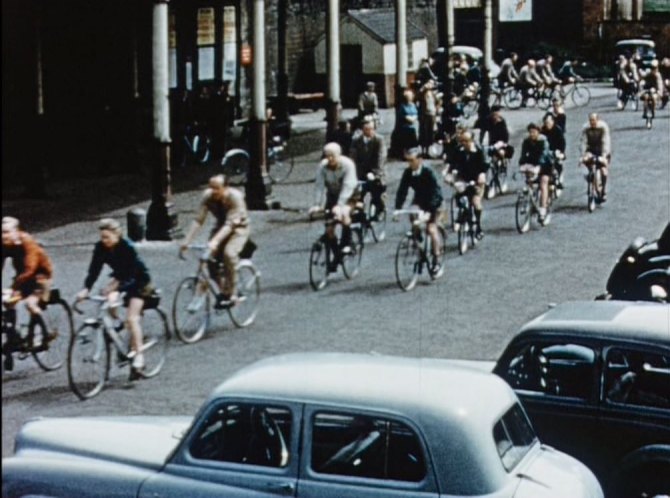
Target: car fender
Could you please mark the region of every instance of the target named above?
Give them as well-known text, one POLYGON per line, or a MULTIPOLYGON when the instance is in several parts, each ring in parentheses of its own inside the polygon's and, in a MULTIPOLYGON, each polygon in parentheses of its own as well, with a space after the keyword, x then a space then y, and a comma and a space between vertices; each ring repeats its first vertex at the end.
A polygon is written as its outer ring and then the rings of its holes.
POLYGON ((624 456, 617 467, 614 473, 626 473, 636 468, 652 463, 665 463, 670 465, 670 445, 662 444, 653 444, 638 448, 624 456))

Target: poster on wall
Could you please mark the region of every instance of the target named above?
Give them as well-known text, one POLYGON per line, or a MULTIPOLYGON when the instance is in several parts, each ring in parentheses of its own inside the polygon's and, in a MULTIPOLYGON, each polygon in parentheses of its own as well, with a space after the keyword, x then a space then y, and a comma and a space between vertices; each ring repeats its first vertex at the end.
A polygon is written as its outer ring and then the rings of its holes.
POLYGON ((215 44, 215 36, 214 7, 209 8, 199 8, 197 12, 197 46, 211 45, 215 44))
MULTIPOLYGON (((237 78, 237 39, 236 35, 237 31, 235 6, 224 6, 222 19, 223 23, 223 27, 222 74, 222 81, 230 80, 234 82, 237 78)), ((235 85, 231 85, 231 93, 234 93, 235 85)))
POLYGON ((215 47, 200 47, 198 50, 198 80, 201 81, 214 79, 215 75, 215 47))
POLYGON ((499 22, 513 22, 532 21, 532 0, 499 0, 499 22))

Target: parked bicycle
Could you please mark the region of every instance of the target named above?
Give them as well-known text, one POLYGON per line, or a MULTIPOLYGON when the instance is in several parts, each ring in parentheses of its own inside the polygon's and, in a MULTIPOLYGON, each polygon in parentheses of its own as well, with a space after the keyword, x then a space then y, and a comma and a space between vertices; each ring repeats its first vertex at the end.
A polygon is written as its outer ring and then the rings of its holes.
POLYGON ((539 178, 540 167, 526 164, 520 166, 520 171, 525 180, 525 184, 519 192, 516 203, 515 212, 516 226, 519 233, 523 234, 529 230, 533 215, 537 215, 539 223, 543 226, 548 225, 552 216, 553 202, 557 197, 554 179, 550 180, 546 211, 543 221, 540 221, 540 176, 539 178))
POLYGON ((3 373, 14 369, 14 358, 22 361, 31 355, 42 370, 51 371, 60 368, 64 362, 68 344, 73 333, 73 323, 71 310, 65 301, 61 299, 58 289, 51 289, 49 302, 41 304, 42 312, 39 316, 31 315, 26 323, 17 324, 18 311, 15 306, 20 298, 12 298, 12 291, 8 289, 2 289, 2 337, 3 373))
MULTIPOLYGON (((266 163, 268 175, 273 183, 280 183, 286 180, 293 170, 295 159, 288 145, 288 142, 278 135, 271 137, 267 146, 266 154, 266 163)), ((231 179, 231 182, 241 184, 246 183, 247 177, 249 170, 250 157, 249 152, 244 149, 239 148, 235 148, 228 151, 221 160, 221 166, 224 174, 231 179)))
POLYGON ((211 147, 210 138, 200 130, 197 124, 186 127, 182 140, 182 154, 180 163, 180 167, 184 168, 193 163, 202 164, 206 164, 209 160, 211 147))
MULTIPOLYGON (((130 333, 126 330, 123 322, 113 317, 112 310, 123 306, 123 292, 118 301, 110 305, 107 297, 102 295, 90 296, 86 299, 96 304, 96 310, 94 314, 85 319, 71 339, 68 354, 68 379, 70 388, 79 399, 86 400, 99 394, 109 380, 112 361, 112 351, 115 351, 115 362, 118 368, 130 368, 133 356, 130 347, 130 333)), ((146 299, 141 317, 141 325, 143 336, 142 351, 146 366, 137 372, 144 378, 150 378, 157 375, 165 364, 170 333, 166 313, 159 307, 160 295, 156 292, 151 297, 146 299)), ((76 302, 72 308, 79 314, 84 314, 76 302)))
POLYGON ((585 176, 587 184, 587 207, 589 212, 593 212, 596 206, 603 203, 602 173, 598 164, 602 164, 602 158, 599 156, 591 156, 586 162, 587 172, 585 176))
MULTIPOLYGON (((384 240, 386 236, 386 228, 387 214, 385 209, 378 212, 378 208, 372 201, 372 195, 371 191, 372 185, 365 192, 360 209, 360 221, 363 227, 363 235, 366 242, 372 239, 375 242, 380 242, 384 240)), ((368 174, 372 176, 365 181, 358 181, 360 190, 364 185, 379 182, 372 173, 368 174)))
POLYGON ((439 223, 437 227, 440 245, 437 251, 434 250, 432 239, 426 231, 426 225, 431 215, 419 209, 409 209, 394 210, 393 217, 408 215, 412 226, 403 236, 397 245, 395 260, 395 271, 397 284, 404 291, 410 291, 415 287, 419 276, 426 270, 431 280, 435 280, 443 275, 446 256, 446 231, 439 223))
POLYGON ((336 272, 341 265, 344 275, 348 279, 353 279, 360 271, 364 245, 363 225, 361 221, 361 209, 352 213, 350 252, 342 252, 341 233, 332 238, 328 234, 331 227, 336 228, 342 224, 335 220, 330 211, 325 211, 325 230, 312 245, 310 253, 309 268, 310 285, 314 291, 322 290, 328 283, 331 274, 336 272))
MULTIPOLYGON (((240 261, 235 269, 237 281, 237 294, 232 305, 224 307, 216 306, 219 286, 212 278, 208 269, 209 264, 218 265, 218 274, 223 272, 222 261, 214 260, 206 245, 189 245, 187 249, 199 251, 198 264, 194 275, 184 278, 177 287, 172 306, 172 317, 176 335, 183 343, 194 343, 201 339, 209 328, 212 312, 219 313, 227 312, 231 320, 236 327, 242 328, 250 325, 255 321, 259 308, 261 292, 260 283, 260 273, 250 259, 252 251, 248 251, 240 261)), ((180 254, 181 260, 186 258, 180 254)))
POLYGON ((477 226, 473 198, 476 193, 476 186, 474 181, 467 182, 457 181, 453 183, 454 193, 451 199, 454 199, 455 209, 453 227, 457 235, 457 244, 460 256, 465 254, 470 247, 475 248, 479 241, 477 234, 477 226))

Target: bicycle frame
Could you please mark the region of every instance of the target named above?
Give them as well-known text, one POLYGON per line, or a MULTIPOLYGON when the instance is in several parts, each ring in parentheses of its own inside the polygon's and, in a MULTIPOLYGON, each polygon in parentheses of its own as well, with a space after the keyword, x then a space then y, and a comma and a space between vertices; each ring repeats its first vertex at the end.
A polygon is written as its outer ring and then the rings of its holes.
POLYGON ((394 211, 394 216, 403 215, 409 215, 411 226, 410 230, 406 232, 405 236, 412 239, 417 244, 420 254, 418 273, 422 274, 423 266, 429 264, 428 253, 428 244, 430 236, 427 223, 429 216, 425 211, 418 209, 403 209, 394 211), (423 233, 425 236, 421 237, 423 233))
MULTIPOLYGON (((123 292, 116 303, 110 304, 106 296, 90 296, 85 299, 95 302, 98 306, 94 317, 84 319, 84 323, 97 327, 102 327, 105 340, 112 343, 121 357, 125 360, 129 360, 128 351, 119 334, 114 328, 113 317, 111 313, 112 308, 122 307, 123 292)), ((84 313, 75 305, 71 308, 80 314, 84 313)))

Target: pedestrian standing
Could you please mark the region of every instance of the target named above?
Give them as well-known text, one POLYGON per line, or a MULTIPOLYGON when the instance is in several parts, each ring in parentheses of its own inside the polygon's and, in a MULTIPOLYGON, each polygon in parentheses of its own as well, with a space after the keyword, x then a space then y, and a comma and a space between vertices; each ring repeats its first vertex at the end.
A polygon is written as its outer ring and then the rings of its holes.
POLYGON ((396 120, 399 137, 400 149, 404 151, 418 146, 418 110, 414 102, 414 93, 410 90, 405 90, 403 94, 402 101, 396 112, 396 120))

